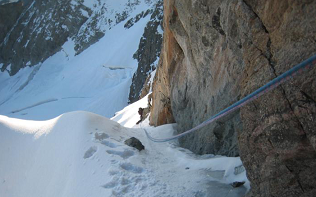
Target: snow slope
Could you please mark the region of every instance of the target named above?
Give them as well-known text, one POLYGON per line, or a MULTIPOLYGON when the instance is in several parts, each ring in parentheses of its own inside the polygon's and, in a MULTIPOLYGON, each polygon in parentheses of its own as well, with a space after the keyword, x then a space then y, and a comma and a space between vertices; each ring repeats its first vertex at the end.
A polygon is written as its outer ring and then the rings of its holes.
MULTIPOLYGON (((116 111, 120 110, 127 105, 127 101, 132 76, 137 67, 137 61, 131 57, 136 52, 145 27, 150 18, 150 14, 146 17, 142 18, 129 29, 124 28, 125 21, 121 22, 107 30, 104 37, 75 57, 75 42, 70 39, 64 45, 61 51, 52 56, 42 63, 33 67, 28 67, 21 70, 15 75, 10 78, 7 72, 0 72, 0 114, 12 117, 34 120, 45 120, 53 118, 69 111, 82 110, 89 111, 110 118, 116 111)), ((150 5, 142 2, 130 10, 128 19, 150 8, 150 5)), ((107 1, 105 2, 112 5, 111 10, 119 11, 124 9, 126 1, 107 1)), ((85 1, 91 3, 92 6, 99 1, 85 1)))
MULTIPOLYGON (((155 144, 146 139, 142 128, 126 128, 113 121, 92 113, 79 111, 64 114, 56 118, 45 121, 34 121, 17 119, 0 116, 0 196, 7 197, 12 196, 16 197, 65 196, 134 196, 156 197, 171 196, 242 196, 246 190, 244 187, 234 188, 228 184, 234 181, 247 181, 244 170, 235 176, 234 172, 241 164, 240 158, 230 158, 210 155, 196 156, 189 151, 178 147, 176 143, 155 144), (146 148, 141 152, 124 144, 124 139, 134 136, 141 140, 146 148)), ((166 137, 172 135, 175 125, 167 125, 155 128, 149 127, 142 124, 153 136, 166 137)), ((132 108, 138 108, 137 104, 132 108)))

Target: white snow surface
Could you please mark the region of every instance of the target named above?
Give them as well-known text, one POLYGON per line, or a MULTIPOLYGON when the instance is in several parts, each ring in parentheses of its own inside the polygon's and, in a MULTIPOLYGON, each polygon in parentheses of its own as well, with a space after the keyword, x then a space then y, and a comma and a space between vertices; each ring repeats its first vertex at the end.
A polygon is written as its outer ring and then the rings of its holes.
MULTIPOLYGON (((235 176, 234 169, 242 164, 239 158, 232 158, 210 155, 198 156, 185 149, 178 147, 176 142, 158 144, 147 140, 144 133, 143 127, 152 135, 156 137, 168 137, 174 133, 175 124, 166 125, 154 128, 142 122, 142 128, 128 128, 104 117, 88 112, 78 111, 64 114, 53 119, 44 121, 38 121, 24 120, 0 116, 0 196, 5 197, 46 197, 91 196, 143 196, 147 197, 182 196, 188 197, 195 196, 242 196, 246 190, 244 187, 234 188, 228 184, 237 181, 247 181, 245 171, 235 176), (124 141, 132 136, 137 138, 145 145, 145 150, 140 151, 124 144, 124 141)), ((139 102, 130 106, 126 110, 119 112, 123 116, 131 110, 135 111, 139 106, 139 102)))
POLYGON ((116 115, 110 119, 113 120, 117 122, 126 127, 131 128, 135 127, 136 125, 135 123, 139 121, 140 117, 138 113, 138 109, 141 108, 146 108, 148 103, 148 94, 147 96, 134 103, 133 104, 126 107, 122 110, 114 114, 116 115))

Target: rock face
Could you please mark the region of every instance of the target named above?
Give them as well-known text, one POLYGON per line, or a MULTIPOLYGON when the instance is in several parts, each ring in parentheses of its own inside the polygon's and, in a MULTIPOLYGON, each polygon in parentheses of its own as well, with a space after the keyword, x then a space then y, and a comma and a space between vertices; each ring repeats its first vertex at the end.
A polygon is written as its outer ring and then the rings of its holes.
MULTIPOLYGON (((175 121, 178 123, 178 132, 180 133, 197 125, 263 85, 285 71, 316 53, 316 1, 310 0, 297 1, 289 0, 272 1, 237 0, 236 1, 222 0, 207 1, 203 0, 191 1, 172 0, 164 2, 164 35, 163 46, 160 60, 153 86, 153 102, 151 114, 151 124, 159 125, 175 121)), ((248 177, 251 182, 251 191, 247 196, 316 196, 316 71, 315 67, 242 108, 241 110, 229 115, 210 125, 180 140, 181 145, 190 149, 196 153, 209 153, 233 156, 240 155, 247 172, 248 177)))
POLYGON ((23 6, 22 2, 18 2, 16 3, 10 3, 2 5, 0 5, 0 40, 4 40, 4 39, 6 35, 10 30, 13 26, 23 10, 23 6))
MULTIPOLYGON (((167 1, 164 6, 165 12, 164 27, 165 25, 164 44, 161 59, 153 87, 153 107, 151 121, 154 125, 158 125, 175 121, 179 124, 179 133, 187 130, 197 125, 238 99, 240 94, 238 83, 242 78, 243 61, 242 56, 242 50, 234 40, 225 34, 230 34, 228 25, 233 22, 225 20, 228 24, 221 24, 221 20, 224 20, 229 14, 227 9, 227 11, 220 7, 222 1, 215 1, 211 3, 205 3, 198 1, 194 3, 175 1, 167 1)), ((190 135, 180 139, 180 144, 199 154, 210 153, 214 153, 223 155, 234 156, 238 156, 237 139, 237 131, 242 129, 239 113, 235 113, 216 123, 208 126, 202 129, 196 134, 190 135)), ((232 34, 237 34, 233 30, 232 34)))
MULTIPOLYGON (((241 156, 249 178, 252 183, 252 193, 248 196, 316 196, 316 119, 316 66, 300 75, 271 93, 264 96, 241 110, 241 119, 245 128, 239 136, 239 141, 241 156)), ((262 30, 265 34, 257 38, 266 40, 266 47, 258 50, 253 45, 245 45, 249 51, 249 55, 245 57, 245 70, 248 74, 241 86, 243 96, 249 93, 269 80, 311 56, 316 54, 316 17, 316 1, 302 1, 298 2, 292 1, 250 1, 246 1, 245 9, 249 10, 262 25, 262 30)))
POLYGON ((37 64, 50 56, 60 50, 62 45, 67 41, 67 39, 77 33, 80 27, 87 19, 87 18, 80 14, 84 8, 82 5, 76 5, 71 3, 71 0, 63 1, 63 2, 52 0, 45 1, 41 0, 37 0, 32 3, 24 7, 23 11, 15 22, 15 24, 7 34, 3 40, 1 40, 0 49, 1 53, 0 58, 0 63, 4 63, 1 69, 3 72, 6 68, 12 76, 21 68, 37 64))
POLYGON ((130 19, 125 25, 126 28, 128 28, 141 17, 145 17, 149 14, 151 14, 150 19, 145 28, 144 33, 141 39, 139 44, 139 48, 136 52, 133 57, 138 61, 138 66, 137 70, 134 75, 132 80, 132 84, 130 88, 129 102, 132 103, 138 100, 141 94, 142 89, 145 83, 146 79, 151 72, 156 69, 155 63, 158 58, 160 54, 162 42, 162 30, 163 8, 163 4, 162 0, 159 0, 156 5, 155 8, 151 9, 144 13, 142 13, 134 19, 130 19))

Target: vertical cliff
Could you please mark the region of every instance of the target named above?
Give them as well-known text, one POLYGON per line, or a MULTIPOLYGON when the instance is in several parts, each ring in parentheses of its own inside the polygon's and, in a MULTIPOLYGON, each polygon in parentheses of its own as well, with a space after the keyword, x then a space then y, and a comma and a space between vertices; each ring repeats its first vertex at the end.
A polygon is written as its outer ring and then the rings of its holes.
MULTIPOLYGON (((164 2, 164 35, 162 52, 153 87, 153 101, 151 115, 151 122, 154 126, 176 121, 178 125, 178 132, 180 133, 195 126, 241 98, 247 95, 290 68, 316 53, 316 2, 312 0, 295 1, 291 0, 268 1, 240 0, 233 1, 225 0, 199 0, 191 1, 172 0, 164 2)), ((244 107, 239 111, 229 115, 195 133, 180 139, 181 145, 197 153, 211 153, 232 156, 240 155, 246 168, 252 189, 248 196, 316 196, 316 190, 316 84, 316 71, 315 67, 244 107)))

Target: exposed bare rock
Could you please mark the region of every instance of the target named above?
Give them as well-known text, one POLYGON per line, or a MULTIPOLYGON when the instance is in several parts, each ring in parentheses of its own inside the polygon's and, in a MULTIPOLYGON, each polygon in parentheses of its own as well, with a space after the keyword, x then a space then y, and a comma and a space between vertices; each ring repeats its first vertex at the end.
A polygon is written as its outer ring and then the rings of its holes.
POLYGON ((23 3, 21 2, 14 2, 16 3, 11 3, 0 5, 0 40, 3 40, 8 32, 9 32, 14 25, 16 21, 22 12, 23 10, 23 3))
POLYGON ((0 63, 3 64, 1 71, 8 70, 11 76, 18 72, 23 67, 35 65, 57 52, 61 50, 61 46, 67 41, 68 37, 71 37, 76 34, 81 26, 87 19, 87 18, 82 15, 82 10, 89 9, 80 4, 76 4, 70 0, 61 1, 53 0, 34 0, 31 4, 27 4, 23 7, 23 11, 19 16, 17 20, 11 19, 14 23, 10 31, 6 33, 4 39, 0 40, 0 63))
MULTIPOLYGON (((106 1, 98 1, 94 2, 93 7, 87 7, 83 0, 23 0, 24 4, 20 11, 20 7, 16 6, 16 13, 9 10, 3 13, 1 11, 0 16, 4 15, 0 20, 0 33, 0 67, 1 71, 7 70, 12 75, 16 74, 20 69, 29 66, 33 66, 38 64, 57 52, 61 51, 63 46, 66 41, 71 40, 74 42, 75 46, 76 55, 80 53, 96 42, 105 35, 106 31, 112 28, 129 17, 130 13, 136 9, 136 6, 140 4, 140 0, 132 0, 127 2, 123 10, 118 10, 108 5, 106 1), (4 26, 1 20, 6 20, 4 26)), ((0 11, 15 4, 11 4, 0 5, 0 11)), ((149 5, 153 2, 150 1, 144 1, 149 5)), ((66 56, 69 56, 64 50, 66 56)), ((16 5, 21 5, 21 2, 16 5)))
MULTIPOLYGON (((312 70, 306 72, 242 109, 241 113, 244 129, 239 138, 241 156, 247 171, 248 176, 252 184, 252 196, 316 196, 316 151, 315 147, 316 127, 316 71, 315 66, 312 70)), ((245 63, 249 75, 245 78, 241 88, 243 96, 249 93, 269 80, 282 73, 296 64, 316 53, 316 20, 315 1, 261 1, 257 2, 246 0, 244 8, 254 15, 256 20, 260 21, 263 30, 267 36, 266 47, 258 51, 256 56, 248 56, 245 63), (262 68, 256 69, 258 62, 262 62, 262 68)), ((245 49, 255 51, 255 47, 250 46, 245 49)))
POLYGON ((141 88, 141 92, 139 98, 140 99, 144 98, 150 91, 151 89, 151 85, 150 78, 151 80, 151 75, 150 73, 147 77, 142 89, 141 88))
MULTIPOLYGON (((229 42, 233 38, 228 39, 226 35, 231 32, 221 32, 227 29, 227 24, 221 25, 220 20, 223 20, 229 15, 228 10, 224 10, 220 7, 221 1, 213 1, 210 3, 201 4, 201 2, 190 3, 182 1, 167 1, 164 6, 165 12, 165 17, 164 21, 165 29, 162 57, 153 86, 153 106, 151 122, 154 126, 171 122, 175 119, 179 126, 179 132, 183 132, 197 125, 238 99, 240 95, 238 84, 242 77, 243 59, 242 61, 241 49, 236 42, 229 42)), ((239 113, 235 113, 221 121, 204 128, 196 134, 190 135, 181 139, 179 143, 197 153, 213 153, 232 156, 238 156, 237 139, 237 130, 241 129, 239 113)), ((233 23, 233 20, 229 21, 225 20, 229 23, 233 23)))
POLYGON ((145 148, 141 142, 137 138, 133 137, 130 138, 126 140, 125 141, 124 143, 129 146, 133 147, 139 150, 140 151, 145 149, 145 148))
POLYGON ((138 50, 135 53, 133 57, 135 59, 138 61, 138 66, 136 71, 133 77, 129 95, 129 102, 132 103, 140 99, 143 87, 146 85, 146 79, 153 70, 155 70, 157 65, 155 65, 156 60, 158 59, 160 54, 162 42, 162 30, 163 8, 163 1, 159 0, 154 8, 142 13, 138 15, 134 18, 130 19, 125 25, 126 28, 133 24, 133 23, 138 21, 141 17, 145 17, 150 13, 150 20, 147 24, 144 30, 143 36, 141 37, 138 50))
MULTIPOLYGON (((263 85, 285 71, 316 53, 316 1, 310 0, 297 1, 291 0, 282 0, 278 1, 268 0, 238 0, 234 1, 224 0, 199 0, 193 1, 172 0, 164 2, 164 37, 161 57, 153 85, 153 104, 151 114, 151 124, 158 125, 177 121, 180 133, 197 125, 263 85)), ((316 196, 316 67, 308 72, 304 72, 299 76, 234 113, 180 140, 181 145, 188 148, 197 153, 209 153, 236 156, 240 154, 248 175, 252 189, 248 196, 316 196)))

